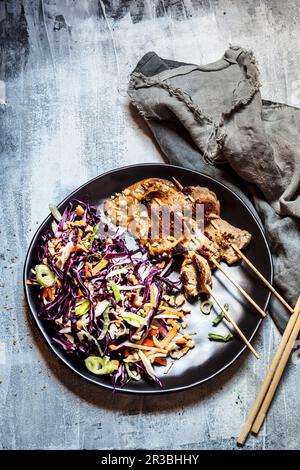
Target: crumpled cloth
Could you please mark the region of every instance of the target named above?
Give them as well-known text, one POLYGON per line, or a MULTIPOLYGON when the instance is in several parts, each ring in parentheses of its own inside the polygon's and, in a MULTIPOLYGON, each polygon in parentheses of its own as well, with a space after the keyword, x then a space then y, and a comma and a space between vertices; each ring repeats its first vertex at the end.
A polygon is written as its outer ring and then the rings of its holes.
MULTIPOLYGON (((162 59, 152 51, 143 56, 130 76, 128 92, 131 101, 147 122, 160 146, 170 163, 194 169, 224 181, 240 195, 249 205, 253 204, 263 223, 270 246, 274 264, 274 285, 292 307, 300 294, 300 221, 300 109, 283 104, 262 100, 260 93, 259 73, 253 53, 236 46, 231 46, 220 60, 207 65, 188 64, 162 59)), ((272 295, 270 312, 279 329, 283 331, 290 315, 272 295)))

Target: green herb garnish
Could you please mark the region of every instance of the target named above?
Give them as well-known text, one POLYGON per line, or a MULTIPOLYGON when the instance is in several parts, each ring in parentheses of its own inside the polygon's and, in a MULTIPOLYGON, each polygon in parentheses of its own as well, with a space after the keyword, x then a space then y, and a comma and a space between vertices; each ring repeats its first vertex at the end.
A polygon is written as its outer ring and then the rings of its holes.
POLYGON ((55 281, 55 275, 46 264, 40 264, 35 266, 36 279, 38 283, 44 287, 50 287, 54 285, 55 281))
POLYGON ((117 284, 111 281, 110 284, 114 297, 117 303, 118 302, 122 300, 122 296, 121 295, 117 284))
POLYGON ((109 316, 110 304, 105 310, 103 313, 104 324, 103 327, 102 331, 98 339, 100 341, 104 338, 107 332, 110 325, 110 320, 109 316))
MULTIPOLYGON (((217 326, 223 319, 224 318, 224 314, 222 310, 218 315, 213 321, 212 324, 213 326, 217 326)), ((224 304, 224 308, 227 312, 229 310, 229 306, 228 304, 224 304)))
POLYGON ((85 299, 84 300, 78 303, 75 308, 75 314, 79 316, 85 315, 89 310, 90 308, 90 304, 89 300, 85 299))
POLYGON ((205 301, 200 304, 200 309, 203 314, 208 315, 209 315, 213 305, 214 304, 210 301, 205 301))
POLYGON ((94 356, 90 356, 85 359, 85 364, 88 370, 94 374, 97 375, 105 375, 113 373, 118 367, 119 363, 115 360, 111 360, 106 356, 102 357, 94 356))
POLYGON ((227 336, 225 336, 217 334, 209 333, 208 336, 209 340, 213 341, 222 342, 227 342, 234 338, 233 334, 232 333, 228 333, 227 336))

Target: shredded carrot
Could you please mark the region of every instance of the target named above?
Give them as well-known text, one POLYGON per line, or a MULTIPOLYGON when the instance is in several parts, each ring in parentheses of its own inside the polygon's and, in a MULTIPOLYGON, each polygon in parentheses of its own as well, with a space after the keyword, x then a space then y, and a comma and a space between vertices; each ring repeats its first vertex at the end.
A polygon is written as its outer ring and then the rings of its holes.
POLYGON ((157 357, 154 359, 154 363, 155 362, 163 366, 166 366, 167 362, 166 358, 161 357, 157 357))
POLYGON ((70 251, 71 253, 81 251, 88 251, 84 246, 80 245, 75 245, 77 246, 72 247, 70 251))
POLYGON ((177 316, 180 317, 184 317, 184 314, 181 312, 180 312, 173 308, 166 306, 163 306, 159 307, 159 308, 165 311, 163 312, 167 314, 172 314, 177 316))
POLYGON ((43 289, 43 293, 42 296, 43 300, 46 299, 50 299, 48 300, 53 301, 55 297, 54 298, 54 293, 52 287, 46 287, 43 289))
POLYGON ((124 349, 124 356, 127 357, 131 354, 129 350, 128 349, 124 349))
POLYGON ((156 302, 156 297, 155 284, 151 284, 150 287, 150 303, 152 307, 154 307, 156 302))
POLYGON ((154 336, 156 337, 158 334, 158 330, 154 329, 150 329, 149 331, 149 335, 153 337, 154 336))
POLYGON ((153 340, 146 338, 143 342, 142 344, 145 346, 149 346, 150 347, 154 346, 154 344, 153 340))
POLYGON ((163 349, 169 344, 176 335, 179 328, 179 326, 174 322, 175 323, 172 328, 160 343, 160 347, 163 349))
POLYGON ((95 275, 103 269, 105 268, 108 263, 109 262, 105 259, 103 259, 98 263, 96 264, 92 270, 92 274, 93 276, 95 275))
POLYGON ((91 276, 92 266, 89 262, 86 262, 85 265, 85 271, 86 277, 90 277, 91 276))

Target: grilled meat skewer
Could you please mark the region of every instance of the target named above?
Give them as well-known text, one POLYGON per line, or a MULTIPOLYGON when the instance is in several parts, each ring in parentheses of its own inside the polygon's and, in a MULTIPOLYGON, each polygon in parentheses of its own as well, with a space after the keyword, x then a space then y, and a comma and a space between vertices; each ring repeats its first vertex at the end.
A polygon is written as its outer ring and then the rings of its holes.
POLYGON ((229 265, 239 261, 240 257, 232 247, 233 243, 241 250, 248 246, 251 240, 251 234, 247 231, 236 227, 220 217, 220 203, 215 193, 204 187, 196 186, 183 187, 182 191, 195 204, 204 204, 204 234, 213 242, 219 246, 220 254, 221 258, 225 260, 229 265), (214 221, 214 219, 217 219, 217 229, 214 221))

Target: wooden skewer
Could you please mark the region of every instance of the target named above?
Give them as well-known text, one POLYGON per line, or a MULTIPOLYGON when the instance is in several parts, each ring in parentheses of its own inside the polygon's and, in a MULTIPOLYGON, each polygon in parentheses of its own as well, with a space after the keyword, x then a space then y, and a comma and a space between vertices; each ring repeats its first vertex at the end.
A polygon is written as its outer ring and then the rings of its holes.
MULTIPOLYGON (((286 308, 292 313, 293 313, 293 309, 269 282, 251 262, 237 246, 233 243, 232 242, 231 246, 235 251, 246 263, 255 273, 261 280, 261 281, 267 285, 267 286, 271 291, 286 308)), ((173 176, 172 180, 173 179, 175 183, 181 191, 183 187, 179 181, 175 178, 173 176)), ((215 229, 219 231, 219 228, 215 221, 211 220, 210 222, 215 229)), ((192 202, 196 202, 195 201, 189 194, 188 197, 192 202)))
POLYGON ((293 309, 285 300, 276 290, 268 281, 257 269, 238 247, 234 244, 232 244, 232 247, 236 252, 246 263, 255 273, 267 286, 271 291, 286 308, 292 313, 293 313, 293 309))
MULTIPOLYGON (((231 316, 225 309, 219 300, 216 295, 209 286, 206 286, 207 289, 212 298, 213 298, 221 310, 224 315, 226 319, 232 326, 254 355, 257 359, 259 359, 259 355, 251 344, 242 332, 236 323, 231 316)), ((197 247, 199 243, 195 238, 191 236, 191 240, 196 246, 197 247)), ((154 200, 160 207, 161 205, 161 201, 157 198, 155 196, 154 200)), ((185 227, 188 231, 189 234, 190 232, 188 228, 187 228, 184 219, 183 221, 185 227)))
POLYGON ((266 313, 261 308, 247 293, 234 279, 227 271, 223 269, 223 268, 217 261, 214 257, 211 257, 210 260, 229 280, 242 294, 252 305, 259 313, 262 317, 266 317, 266 313))
POLYGON ((213 298, 221 310, 224 315, 225 319, 231 324, 238 334, 248 347, 257 359, 259 359, 259 355, 251 344, 242 332, 236 323, 231 316, 225 309, 209 286, 206 286, 207 289, 212 298, 213 298))
POLYGON ((295 316, 295 324, 293 328, 288 341, 286 345, 283 353, 276 369, 274 376, 270 385, 267 393, 261 406, 259 412, 251 429, 254 434, 258 434, 259 431, 262 425, 275 393, 291 353, 300 330, 300 298, 299 296, 295 311, 292 316, 295 316))
POLYGON ((275 392, 277 385, 274 387, 275 384, 278 383, 285 365, 282 361, 280 368, 279 364, 290 338, 293 347, 294 342, 293 338, 296 338, 300 327, 299 321, 300 317, 300 298, 299 296, 294 312, 291 316, 285 330, 269 369, 246 421, 237 440, 237 444, 242 446, 245 442, 251 430, 255 431, 261 426, 258 426, 265 416, 268 406, 275 392), (272 390, 269 395, 268 402, 266 402, 259 419, 254 428, 253 425, 257 418, 268 391, 274 377, 274 383, 272 390), (274 375, 278 367, 279 371, 275 379, 274 375), (294 333, 292 338, 292 332, 294 333))

